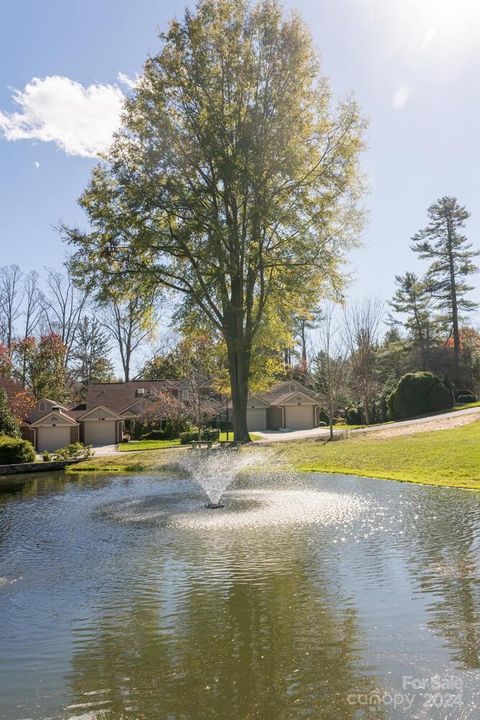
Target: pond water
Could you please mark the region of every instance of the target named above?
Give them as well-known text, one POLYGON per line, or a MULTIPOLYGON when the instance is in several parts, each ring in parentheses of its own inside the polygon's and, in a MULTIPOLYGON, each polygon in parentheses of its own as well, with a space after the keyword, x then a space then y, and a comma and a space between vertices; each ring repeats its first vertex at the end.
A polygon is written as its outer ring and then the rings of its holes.
POLYGON ((56 475, 32 478, 21 490, 0 493, 0 720, 46 719, 117 720, 279 720, 383 718, 478 718, 480 713, 480 494, 344 476, 310 475, 294 480, 243 481, 226 494, 224 510, 205 510, 203 492, 188 479, 143 476, 66 478, 56 475))

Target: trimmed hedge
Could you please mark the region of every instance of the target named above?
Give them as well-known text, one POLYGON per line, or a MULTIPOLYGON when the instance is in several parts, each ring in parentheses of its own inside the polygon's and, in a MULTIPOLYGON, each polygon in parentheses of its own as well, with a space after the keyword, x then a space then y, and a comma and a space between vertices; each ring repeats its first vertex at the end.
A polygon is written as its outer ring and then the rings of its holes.
POLYGON ((34 462, 36 455, 33 445, 28 441, 19 438, 15 438, 4 436, 0 436, 0 463, 5 465, 34 462))
POLYGON ((472 403, 477 402, 477 398, 475 394, 468 390, 459 390, 456 394, 456 402, 465 404, 466 403, 472 403))
POLYGON ((449 387, 438 377, 428 372, 407 373, 402 377, 388 399, 389 417, 394 420, 409 418, 452 408, 454 403, 453 395, 449 387))
MULTIPOLYGON (((220 431, 216 428, 204 428, 201 433, 201 440, 207 442, 217 442, 219 439, 220 431)), ((199 430, 194 430, 180 433, 179 437, 182 445, 191 443, 193 441, 199 441, 199 430)))
POLYGON ((345 413, 345 421, 347 425, 359 425, 364 424, 364 418, 363 409, 360 407, 348 407, 345 413))

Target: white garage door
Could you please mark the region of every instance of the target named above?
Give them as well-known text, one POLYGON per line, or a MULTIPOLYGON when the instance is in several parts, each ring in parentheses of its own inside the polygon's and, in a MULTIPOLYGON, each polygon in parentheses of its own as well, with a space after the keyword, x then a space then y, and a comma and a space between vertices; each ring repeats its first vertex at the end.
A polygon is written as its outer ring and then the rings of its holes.
POLYGON ((287 429, 310 429, 314 427, 313 414, 313 407, 310 405, 297 405, 295 406, 286 406, 285 424, 287 429))
POLYGON ((247 411, 247 425, 249 431, 262 430, 267 430, 266 415, 266 408, 248 408, 247 411))
POLYGON ((106 421, 90 422, 85 422, 85 445, 100 445, 98 446, 114 444, 116 442, 115 435, 115 421, 111 421, 105 420, 106 421))
POLYGON ((70 444, 71 439, 70 427, 60 426, 51 426, 49 427, 39 427, 37 431, 37 441, 38 451, 54 451, 65 447, 70 444))

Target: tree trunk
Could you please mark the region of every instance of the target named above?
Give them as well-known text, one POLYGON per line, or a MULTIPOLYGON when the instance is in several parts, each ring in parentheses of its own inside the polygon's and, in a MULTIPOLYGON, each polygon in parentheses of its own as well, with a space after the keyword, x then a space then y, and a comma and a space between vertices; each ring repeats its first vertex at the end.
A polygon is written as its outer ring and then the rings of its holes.
POLYGON ((238 347, 238 341, 234 343, 237 347, 229 347, 230 343, 227 341, 229 364, 229 370, 232 404, 232 417, 234 440, 242 442, 249 442, 250 440, 247 423, 247 406, 250 357, 249 351, 242 347, 238 347))
POLYGON ((452 245, 452 232, 450 220, 447 217, 447 230, 448 234, 447 238, 448 246, 449 268, 451 291, 450 289, 452 317, 452 328, 454 344, 455 378, 455 382, 459 382, 460 378, 460 339, 458 317, 458 309, 457 294, 455 270, 452 245))

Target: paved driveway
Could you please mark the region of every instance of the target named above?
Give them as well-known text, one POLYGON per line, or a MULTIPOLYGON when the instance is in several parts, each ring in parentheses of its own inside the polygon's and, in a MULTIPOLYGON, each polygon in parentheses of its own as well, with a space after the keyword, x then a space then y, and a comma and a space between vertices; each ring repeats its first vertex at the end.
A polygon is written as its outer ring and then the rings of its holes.
POLYGON ((96 456, 101 456, 113 454, 119 454, 119 452, 116 445, 105 445, 101 446, 92 446, 92 452, 93 450, 96 456))
MULTIPOLYGON (((390 423, 377 424, 367 427, 349 431, 348 428, 334 429, 334 435, 341 436, 348 432, 357 435, 371 432, 390 431, 395 432, 412 426, 412 431, 418 425, 418 431, 429 429, 428 425, 432 422, 432 430, 436 430, 435 423, 441 429, 447 429, 450 424, 454 427, 460 424, 459 418, 465 422, 474 421, 480 417, 480 407, 475 407, 418 418, 390 423)), ((329 428, 322 427, 309 430, 255 431, 255 434, 261 435, 261 440, 256 442, 266 442, 289 441, 307 439, 327 439, 329 435, 329 428)))

